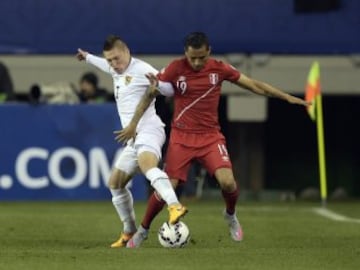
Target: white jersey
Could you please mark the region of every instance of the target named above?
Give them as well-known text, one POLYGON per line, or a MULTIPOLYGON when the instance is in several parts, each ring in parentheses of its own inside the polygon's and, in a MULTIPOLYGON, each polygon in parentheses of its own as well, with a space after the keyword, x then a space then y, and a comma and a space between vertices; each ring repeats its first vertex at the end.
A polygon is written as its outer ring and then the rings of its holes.
MULTIPOLYGON (((123 128, 127 126, 133 117, 137 106, 145 93, 150 83, 144 74, 151 73, 158 74, 157 70, 149 64, 139 59, 132 57, 129 65, 125 71, 121 74, 117 73, 108 63, 106 59, 90 54, 86 55, 86 61, 112 76, 114 88, 114 94, 121 123, 123 128)), ((155 99, 146 111, 137 125, 137 132, 138 132, 146 127, 148 128, 164 127, 164 124, 156 113, 155 104, 155 99)))

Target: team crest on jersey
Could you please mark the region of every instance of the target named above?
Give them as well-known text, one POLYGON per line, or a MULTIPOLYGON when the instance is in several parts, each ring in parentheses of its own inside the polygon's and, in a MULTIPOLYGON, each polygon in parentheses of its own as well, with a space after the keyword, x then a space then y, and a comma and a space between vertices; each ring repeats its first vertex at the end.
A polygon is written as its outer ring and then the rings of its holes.
POLYGON ((132 79, 132 77, 127 75, 125 77, 125 85, 129 85, 131 83, 132 79))
POLYGON ((218 82, 219 78, 218 73, 210 73, 209 76, 209 80, 212 85, 216 85, 218 82))
POLYGON ((180 76, 177 81, 177 86, 178 90, 182 91, 181 92, 181 94, 184 94, 187 88, 186 77, 184 76, 180 76))

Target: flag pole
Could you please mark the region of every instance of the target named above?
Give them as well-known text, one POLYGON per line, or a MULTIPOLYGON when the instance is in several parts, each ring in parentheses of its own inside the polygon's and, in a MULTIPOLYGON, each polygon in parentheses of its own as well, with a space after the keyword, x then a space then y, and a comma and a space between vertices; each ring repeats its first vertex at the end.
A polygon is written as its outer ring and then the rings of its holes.
POLYGON ((316 60, 311 66, 306 87, 305 96, 306 101, 311 102, 311 105, 307 106, 307 111, 311 119, 316 122, 317 130, 318 155, 320 183, 320 195, 323 207, 326 207, 327 199, 327 185, 326 174, 325 153, 324 130, 323 120, 322 97, 320 79, 320 65, 316 60))
POLYGON ((320 94, 316 96, 316 107, 315 105, 316 113, 317 134, 318 144, 318 155, 319 163, 320 185, 320 192, 322 204, 323 207, 326 207, 327 201, 327 185, 326 170, 325 151, 324 128, 323 121, 322 98, 321 92, 320 94))

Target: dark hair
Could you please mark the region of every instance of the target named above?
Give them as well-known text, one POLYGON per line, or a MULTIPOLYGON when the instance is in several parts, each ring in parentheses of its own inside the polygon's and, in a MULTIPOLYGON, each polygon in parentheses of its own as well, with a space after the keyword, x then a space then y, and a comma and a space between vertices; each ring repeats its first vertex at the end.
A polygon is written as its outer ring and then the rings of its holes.
POLYGON ((205 45, 208 50, 209 48, 209 43, 208 38, 205 33, 201 32, 192 32, 186 36, 184 44, 185 50, 186 50, 190 47, 197 49, 198 49, 204 46, 205 45))
POLYGON ((114 48, 114 47, 119 45, 120 47, 125 48, 128 46, 121 40, 119 36, 113 35, 109 35, 106 39, 104 43, 103 48, 104 51, 108 51, 114 48))
POLYGON ((97 75, 91 72, 89 72, 84 74, 83 75, 80 80, 80 82, 86 81, 93 85, 96 89, 98 85, 98 77, 96 76, 97 75))

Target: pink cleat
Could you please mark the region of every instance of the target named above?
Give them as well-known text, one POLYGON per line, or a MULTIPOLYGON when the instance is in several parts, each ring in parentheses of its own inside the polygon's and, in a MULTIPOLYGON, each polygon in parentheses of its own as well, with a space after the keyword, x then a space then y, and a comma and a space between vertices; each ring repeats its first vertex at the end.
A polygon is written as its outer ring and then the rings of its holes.
POLYGON ((230 230, 230 234, 233 240, 236 241, 242 241, 243 239, 243 231, 241 226, 236 216, 236 214, 230 215, 226 213, 226 209, 223 214, 224 214, 224 217, 228 224, 230 230))
POLYGON ((145 229, 140 225, 137 231, 127 243, 126 246, 128 248, 136 248, 140 247, 140 246, 147 238, 148 234, 148 230, 145 229))

